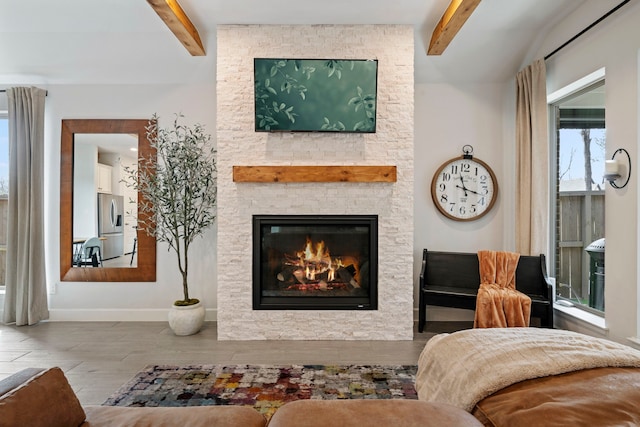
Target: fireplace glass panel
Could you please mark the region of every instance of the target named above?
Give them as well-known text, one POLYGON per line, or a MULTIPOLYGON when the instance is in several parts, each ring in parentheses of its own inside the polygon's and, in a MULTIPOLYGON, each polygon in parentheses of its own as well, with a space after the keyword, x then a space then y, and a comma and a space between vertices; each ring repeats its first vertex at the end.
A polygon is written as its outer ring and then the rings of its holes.
POLYGON ((356 310, 377 309, 377 216, 254 216, 254 309, 351 309, 356 310))

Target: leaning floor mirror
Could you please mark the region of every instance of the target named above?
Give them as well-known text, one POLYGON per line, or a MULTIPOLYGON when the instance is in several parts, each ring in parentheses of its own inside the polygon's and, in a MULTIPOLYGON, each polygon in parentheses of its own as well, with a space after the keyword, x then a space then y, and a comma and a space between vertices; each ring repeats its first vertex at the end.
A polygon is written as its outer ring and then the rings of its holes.
POLYGON ((139 159, 149 159, 155 157, 155 151, 146 135, 147 119, 69 119, 62 120, 61 143, 60 242, 60 281, 119 282, 148 282, 156 280, 156 239, 137 227, 138 221, 143 214, 137 209, 137 200, 141 195, 133 190, 127 181, 132 179, 127 170, 136 170, 139 159))

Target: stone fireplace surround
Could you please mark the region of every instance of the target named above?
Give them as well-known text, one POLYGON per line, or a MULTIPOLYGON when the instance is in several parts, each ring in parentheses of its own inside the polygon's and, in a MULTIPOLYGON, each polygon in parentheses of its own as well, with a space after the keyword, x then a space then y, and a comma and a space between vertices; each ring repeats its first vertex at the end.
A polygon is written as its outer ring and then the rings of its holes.
POLYGON ((217 112, 218 198, 217 301, 218 340, 408 340, 413 338, 413 105, 414 94, 413 71, 413 27, 400 25, 372 25, 356 26, 322 25, 307 26, 221 25, 217 33, 217 112), (280 310, 258 311, 252 309, 252 219, 252 215, 352 215, 378 215, 378 309, 370 311, 346 310, 280 310), (253 130, 253 57, 294 58, 378 59, 377 132, 373 134, 294 133, 258 133, 253 130), (384 165, 397 166, 397 182, 252 183, 234 182, 232 168, 238 165, 319 166, 384 165))

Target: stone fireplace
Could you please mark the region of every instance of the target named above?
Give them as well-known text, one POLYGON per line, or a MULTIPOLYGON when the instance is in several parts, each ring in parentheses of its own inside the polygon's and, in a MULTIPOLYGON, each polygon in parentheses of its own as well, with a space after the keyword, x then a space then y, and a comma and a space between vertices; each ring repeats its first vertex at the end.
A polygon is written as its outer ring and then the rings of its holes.
POLYGON ((300 26, 260 25, 219 25, 217 29, 217 106, 218 194, 216 270, 218 340, 409 340, 413 338, 414 298, 413 258, 414 136, 413 101, 414 97, 413 62, 414 54, 413 27, 403 25, 322 25, 300 26), (253 59, 258 57, 378 59, 377 128, 373 134, 327 133, 280 133, 254 132, 253 59), (295 279, 295 271, 285 271, 281 261, 306 250, 306 232, 301 232, 298 240, 281 249, 271 275, 281 273, 293 291, 300 292, 316 288, 315 292, 349 292, 348 310, 338 304, 327 308, 322 300, 306 307, 254 307, 254 221, 255 217, 377 217, 377 253, 355 254, 370 261, 377 255, 377 267, 363 272, 364 260, 356 266, 346 260, 348 247, 337 248, 339 227, 329 224, 324 233, 310 236, 312 252, 322 240, 332 258, 342 257, 344 279, 324 279, 312 278, 291 281, 290 273, 295 279), (304 182, 235 182, 232 168, 239 166, 355 166, 395 166, 398 176, 391 182, 304 182), (363 300, 357 287, 375 289, 375 293, 363 300))
POLYGON ((253 215, 253 310, 326 310, 330 309, 349 310, 377 310, 377 216, 343 215, 253 215))

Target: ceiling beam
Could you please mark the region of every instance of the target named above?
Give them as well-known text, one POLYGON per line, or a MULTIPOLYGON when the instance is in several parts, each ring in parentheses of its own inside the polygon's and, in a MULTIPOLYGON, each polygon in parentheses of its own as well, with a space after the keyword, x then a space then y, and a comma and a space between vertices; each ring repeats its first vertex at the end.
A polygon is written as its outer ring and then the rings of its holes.
POLYGON ((192 56, 205 56, 206 53, 197 30, 179 4, 177 0, 146 0, 192 56))
POLYGON ((429 47, 427 53, 429 55, 441 55, 459 31, 478 5, 481 0, 452 0, 433 32, 429 47))

